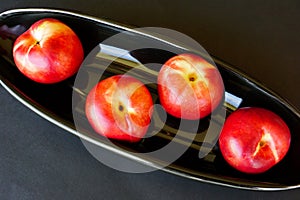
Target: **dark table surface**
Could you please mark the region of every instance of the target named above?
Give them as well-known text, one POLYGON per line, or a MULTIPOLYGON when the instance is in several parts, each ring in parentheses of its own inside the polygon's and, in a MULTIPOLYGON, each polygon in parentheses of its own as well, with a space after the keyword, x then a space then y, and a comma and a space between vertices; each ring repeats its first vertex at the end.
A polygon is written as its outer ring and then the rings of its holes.
MULTIPOLYGON (((300 199, 300 189, 278 192, 258 192, 235 189, 198 182, 159 171, 141 174, 133 174, 121 172, 108 167, 95 159, 85 148, 80 139, 40 117, 24 106, 6 92, 4 88, 0 86, 0 131, 0 200, 13 199, 228 199, 300 199)), ((66 9, 93 16, 107 18, 123 23, 142 27, 147 26, 164 27, 179 31, 195 39, 210 53, 232 64, 288 100, 300 111, 300 94, 298 89, 300 85, 299 73, 300 69, 300 4, 298 0, 288 1, 240 1, 236 0, 228 2, 220 0, 212 1, 178 1, 156 0, 149 2, 129 0, 120 1, 114 0, 62 0, 58 1, 50 0, 41 1, 33 0, 1 0, 0 7, 0 12, 10 9, 26 7, 41 7, 66 9)))

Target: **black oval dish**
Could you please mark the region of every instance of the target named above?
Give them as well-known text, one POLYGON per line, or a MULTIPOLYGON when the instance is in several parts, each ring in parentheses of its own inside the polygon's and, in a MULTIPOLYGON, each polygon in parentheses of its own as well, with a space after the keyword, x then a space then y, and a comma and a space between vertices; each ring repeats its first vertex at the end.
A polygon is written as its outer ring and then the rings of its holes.
MULTIPOLYGON (((1 83, 14 97, 41 116, 81 138, 120 155, 152 167, 160 168, 165 171, 188 178, 204 182, 238 188, 254 190, 285 190, 299 187, 300 181, 300 161, 298 160, 300 148, 300 140, 299 136, 300 126, 299 114, 296 110, 280 97, 227 64, 217 59, 213 58, 223 78, 226 91, 224 104, 220 105, 215 114, 202 120, 199 124, 196 137, 190 142, 183 136, 176 139, 178 146, 184 146, 188 149, 175 161, 163 168, 159 167, 168 161, 145 153, 158 150, 171 142, 176 136, 172 130, 178 130, 178 119, 167 116, 165 125, 161 131, 151 137, 147 137, 137 144, 115 141, 109 142, 104 138, 95 133, 88 127, 79 128, 81 120, 86 125, 83 107, 77 106, 84 103, 87 88, 77 88, 82 83, 76 83, 75 76, 65 81, 56 84, 46 85, 33 82, 19 72, 12 59, 12 46, 15 38, 37 20, 50 17, 61 20, 73 29, 81 39, 87 57, 91 51, 104 40, 114 35, 125 31, 135 38, 146 38, 154 42, 163 44, 183 52, 188 50, 147 33, 139 32, 125 26, 71 12, 47 9, 15 9, 0 14, 0 71, 1 83), (290 149, 285 158, 277 165, 265 173, 254 175, 250 175, 239 172, 230 167, 224 160, 218 148, 217 140, 218 130, 210 143, 205 140, 210 122, 222 125, 222 119, 218 120, 218 115, 226 114, 226 116, 239 107, 246 107, 248 106, 257 106, 271 110, 281 116, 290 128, 292 136, 290 149), (206 148, 210 149, 203 158, 199 158, 199 152, 206 148), (75 118, 80 119, 77 123, 75 118), (74 95, 76 100, 74 105, 74 95)), ((110 60, 102 53, 100 57, 112 61, 112 67, 104 72, 104 76, 108 76, 126 72, 138 63, 162 63, 174 54, 153 48, 131 51, 127 58, 114 60, 110 60)), ((139 68, 135 71, 131 69, 131 73, 141 79, 153 78, 159 69, 147 69, 139 68)), ((97 69, 90 67, 85 71, 79 70, 81 74, 97 75, 97 69)), ((148 85, 153 97, 157 100, 155 84, 148 85)), ((106 46, 106 53, 113 51, 114 47, 106 46)), ((94 57, 93 64, 97 63, 98 56, 94 57)), ((89 67, 90 62, 82 64, 89 67)))

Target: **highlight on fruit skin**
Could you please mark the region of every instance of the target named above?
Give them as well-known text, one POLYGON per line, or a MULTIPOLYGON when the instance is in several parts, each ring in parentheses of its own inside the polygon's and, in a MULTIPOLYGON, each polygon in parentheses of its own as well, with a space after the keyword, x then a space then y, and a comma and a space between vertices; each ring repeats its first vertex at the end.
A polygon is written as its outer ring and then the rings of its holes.
POLYGON ((70 27, 57 19, 49 18, 44 18, 32 24, 30 28, 18 37, 14 43, 13 48, 13 55, 14 61, 18 69, 26 76, 32 80, 41 83, 50 84, 62 81, 74 75, 78 70, 84 58, 84 52, 82 44, 79 37, 77 35, 70 27))
POLYGON ((221 75, 216 67, 198 55, 185 53, 174 56, 169 59, 162 67, 158 75, 157 84, 158 82, 158 93, 161 104, 170 115, 180 118, 191 120, 195 120, 203 118, 211 114, 216 109, 223 99, 225 91, 223 81, 221 75))
POLYGON ((127 75, 114 75, 101 81, 92 88, 87 97, 85 107, 86 116, 93 129, 99 134, 108 138, 126 141, 129 142, 139 142, 145 135, 151 122, 153 104, 152 97, 148 89, 142 82, 135 78, 127 75))
POLYGON ((267 109, 255 107, 246 107, 244 108, 240 108, 229 115, 225 122, 219 138, 219 146, 222 154, 227 163, 238 171, 251 174, 257 174, 265 172, 270 169, 282 160, 286 155, 290 147, 291 135, 289 128, 280 116, 267 109))

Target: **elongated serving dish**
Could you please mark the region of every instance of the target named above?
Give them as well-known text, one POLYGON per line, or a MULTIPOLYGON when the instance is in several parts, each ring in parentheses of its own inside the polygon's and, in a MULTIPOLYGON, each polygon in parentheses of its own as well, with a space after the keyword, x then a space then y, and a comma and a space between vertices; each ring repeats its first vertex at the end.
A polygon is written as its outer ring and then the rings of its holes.
MULTIPOLYGON (((158 45, 166 46, 179 52, 194 51, 187 48, 147 33, 125 26, 83 15, 65 11, 46 9, 15 9, 0 14, 0 72, 1 84, 17 99, 38 114, 55 124, 89 142, 132 160, 178 175, 200 181, 232 187, 254 190, 284 190, 300 187, 300 163, 299 159, 300 151, 300 114, 284 100, 274 93, 220 60, 213 58, 223 78, 226 92, 224 104, 219 107, 213 115, 202 120, 199 124, 196 135, 192 141, 182 135, 178 138, 175 131, 181 128, 176 125, 182 122, 168 116, 165 125, 159 132, 151 137, 147 137, 137 144, 113 141, 114 146, 104 138, 93 132, 89 127, 85 127, 86 123, 84 111, 82 106, 89 87, 84 87, 84 83, 78 83, 76 76, 60 83, 48 85, 41 84, 31 81, 19 72, 14 63, 12 56, 12 46, 15 39, 18 35, 39 19, 51 17, 61 20, 73 29, 82 41, 86 57, 95 53, 91 63, 87 62, 83 63, 87 71, 79 70, 80 75, 88 74, 87 79, 96 76, 102 65, 99 59, 106 59, 113 64, 111 68, 103 70, 103 76, 129 72, 141 79, 153 80, 159 69, 141 68, 134 69, 137 63, 162 63, 170 57, 171 53, 152 48, 147 48, 129 52, 127 56, 117 60, 115 51, 125 53, 119 46, 99 45, 102 41, 116 34, 124 32, 133 37, 135 42, 141 40, 154 43, 158 45), (223 158, 218 148, 217 137, 223 122, 219 117, 226 117, 237 107, 258 106, 271 110, 281 116, 290 128, 292 136, 290 149, 285 158, 277 165, 268 171, 258 175, 250 175, 239 172, 230 167, 223 158), (146 154, 160 149, 171 142, 187 149, 177 160, 162 168, 167 161, 155 154, 146 154), (209 128, 211 123, 218 124, 212 139, 205 136, 210 132, 209 128), (199 157, 204 150, 204 156, 199 157)), ((155 84, 148 85, 153 97, 157 97, 155 84)), ((188 129, 182 132, 190 133, 188 129)))

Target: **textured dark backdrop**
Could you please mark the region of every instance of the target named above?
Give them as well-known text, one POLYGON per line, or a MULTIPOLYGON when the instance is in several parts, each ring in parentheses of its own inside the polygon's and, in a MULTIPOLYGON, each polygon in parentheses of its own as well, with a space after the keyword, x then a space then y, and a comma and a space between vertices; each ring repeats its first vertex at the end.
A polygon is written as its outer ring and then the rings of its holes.
MULTIPOLYGON (((242 1, 238 0, 228 1, 217 0, 213 1, 178 1, 156 0, 150 2, 133 0, 47 0, 43 1, 31 0, 0 0, 0 12, 13 8, 30 7, 45 7, 66 9, 94 16, 107 18, 126 24, 141 26, 151 26, 171 28, 186 34, 198 41, 208 52, 232 64, 284 97, 300 110, 299 74, 300 60, 300 4, 298 0, 282 1, 242 1)), ((103 165, 92 157, 83 146, 79 139, 38 116, 18 102, 0 86, 0 199, 138 199, 242 199, 281 199, 285 198, 294 199, 300 199, 300 189, 281 192, 261 192, 245 191, 196 182, 159 171, 145 174, 128 174, 116 171, 103 165)))

